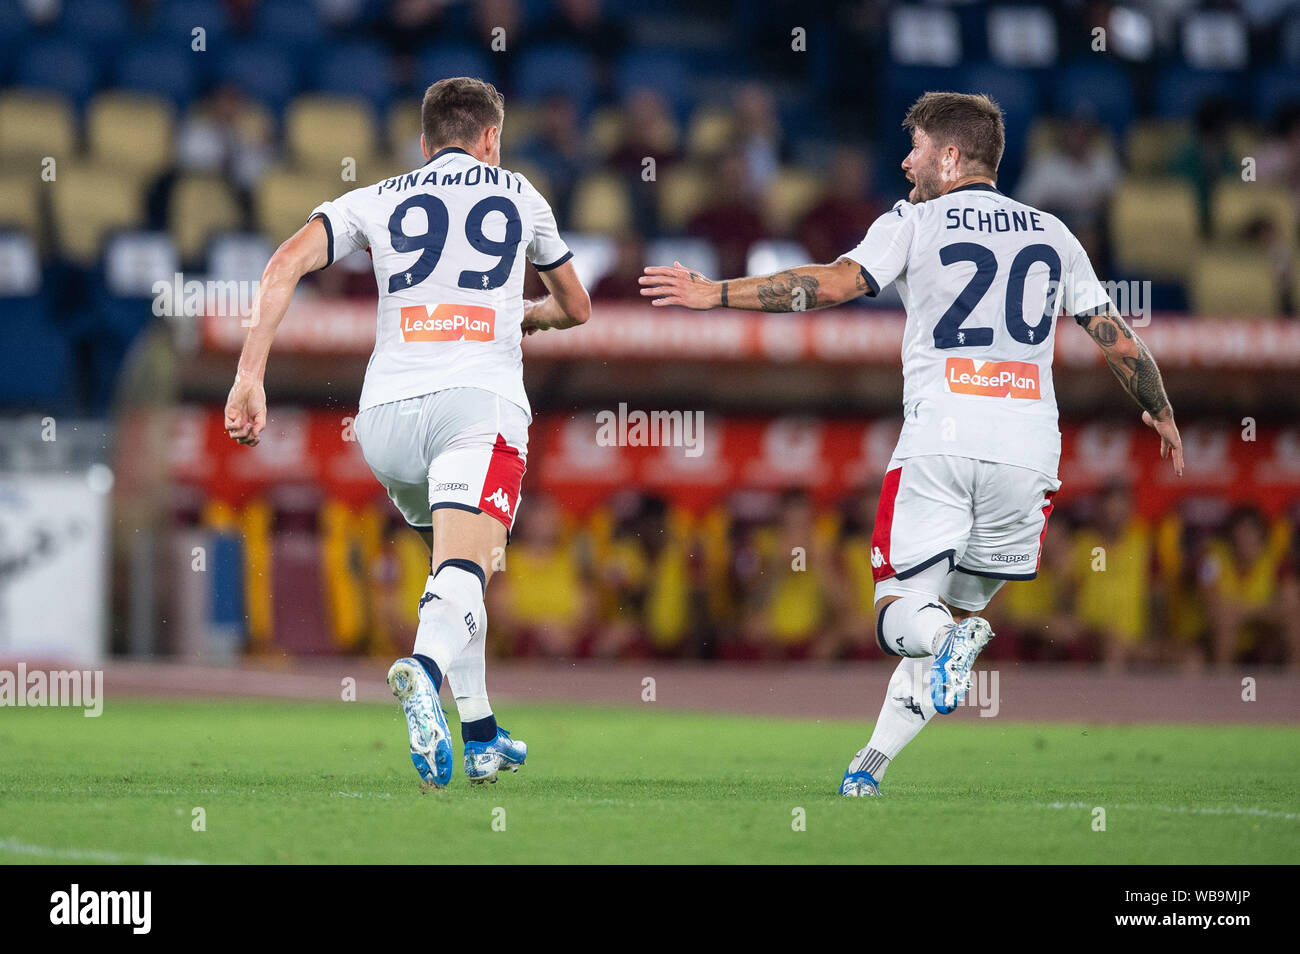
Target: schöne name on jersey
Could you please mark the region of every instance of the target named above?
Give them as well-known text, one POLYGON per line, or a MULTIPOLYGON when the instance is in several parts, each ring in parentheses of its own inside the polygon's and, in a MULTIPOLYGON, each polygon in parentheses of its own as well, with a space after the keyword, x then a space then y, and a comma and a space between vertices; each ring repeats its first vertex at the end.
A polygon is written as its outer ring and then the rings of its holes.
POLYGON ((1041 223, 1042 214, 1035 210, 1006 210, 986 211, 967 206, 960 208, 949 208, 946 213, 946 230, 961 229, 978 232, 993 233, 1031 231, 1045 231, 1041 223))
POLYGON ((434 170, 427 171, 421 170, 388 179, 376 185, 377 195, 399 191, 420 186, 458 186, 501 185, 508 191, 522 192, 520 177, 495 166, 479 164, 455 172, 434 170))

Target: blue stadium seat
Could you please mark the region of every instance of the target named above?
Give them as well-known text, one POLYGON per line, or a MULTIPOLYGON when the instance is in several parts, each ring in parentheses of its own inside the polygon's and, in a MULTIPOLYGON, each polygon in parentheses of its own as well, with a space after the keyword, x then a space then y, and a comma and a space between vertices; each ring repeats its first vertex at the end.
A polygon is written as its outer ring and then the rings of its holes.
POLYGON ((1291 68, 1278 67, 1261 71, 1254 76, 1252 101, 1255 106, 1257 119, 1271 119, 1276 110, 1286 104, 1300 103, 1300 72, 1291 68))
POLYGON ((326 51, 317 61, 315 75, 317 89, 321 92, 365 98, 379 109, 385 109, 392 99, 393 85, 390 60, 381 46, 367 43, 349 43, 335 46, 326 51))
POLYGON ((528 51, 521 56, 516 75, 516 87, 521 98, 536 102, 555 94, 562 94, 573 100, 583 114, 591 107, 595 96, 596 72, 592 59, 578 48, 558 45, 528 51))
POLYGON ((188 105, 199 92, 199 85, 197 54, 190 52, 188 47, 154 41, 136 45, 127 49, 118 62, 115 77, 116 85, 121 88, 154 94, 169 99, 182 107, 188 105))
POLYGON ((5 339, 22 343, 22 348, 0 348, 0 405, 51 408, 69 404, 72 390, 72 358, 69 342, 49 320, 44 300, 40 298, 13 299, 0 297, 0 307, 5 317, 5 339))
POLYGON ((955 69, 931 67, 891 65, 885 72, 885 81, 883 85, 883 102, 876 118, 884 147, 890 148, 896 143, 900 145, 907 143, 907 137, 900 124, 909 107, 926 91, 956 89, 960 82, 960 73, 955 69))
POLYGON ((619 61, 615 69, 615 94, 621 99, 634 89, 647 87, 660 93, 679 116, 684 114, 690 104, 690 71, 679 53, 660 50, 633 50, 624 55, 619 61))
POLYGON ((79 105, 84 105, 97 86, 97 72, 83 47, 71 41, 59 39, 43 39, 21 49, 14 76, 19 85, 48 89, 61 93, 79 105))
POLYGON ((1136 115, 1136 105, 1132 80, 1123 66, 1107 62, 1070 63, 1055 74, 1054 89, 1054 112, 1060 116, 1088 115, 1121 137, 1136 115))
POLYGON ((83 44, 98 56, 114 53, 114 44, 120 44, 131 31, 133 25, 126 0, 64 0, 62 12, 59 21, 59 30, 63 36, 83 44))
POLYGON ((471 76, 496 84, 498 80, 494 66, 486 54, 478 50, 457 45, 438 45, 422 51, 418 61, 419 74, 415 85, 421 90, 436 81, 450 76, 471 76))
POLYGON ((1241 92, 1238 77, 1232 74, 1213 71, 1207 71, 1178 66, 1163 68, 1156 80, 1154 96, 1154 112, 1160 117, 1181 118, 1193 115, 1202 102, 1213 97, 1220 97, 1238 101, 1241 92))
POLYGON ((328 40, 327 32, 314 3, 309 0, 265 0, 256 10, 254 26, 257 37, 263 40, 290 46, 300 54, 306 51, 315 51, 325 46, 328 40))
POLYGON ((236 84, 249 96, 278 113, 299 88, 299 77, 295 59, 283 48, 273 44, 251 41, 232 45, 218 61, 215 70, 215 78, 236 84))
POLYGON ((170 0, 158 5, 154 18, 154 31, 158 39, 165 43, 176 43, 181 49, 190 50, 194 28, 204 29, 207 54, 211 54, 227 41, 231 33, 231 25, 225 4, 217 0, 170 0))
POLYGON ((30 26, 19 0, 0 0, 0 84, 11 82, 16 51, 23 48, 28 41, 30 26))

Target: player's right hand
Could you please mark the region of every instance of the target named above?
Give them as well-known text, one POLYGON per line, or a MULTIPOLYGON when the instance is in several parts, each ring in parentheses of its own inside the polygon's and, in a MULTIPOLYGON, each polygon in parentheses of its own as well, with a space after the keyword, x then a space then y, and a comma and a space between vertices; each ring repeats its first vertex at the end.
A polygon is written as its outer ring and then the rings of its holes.
POLYGON ((716 283, 706 278, 700 273, 684 266, 678 261, 672 267, 647 266, 639 280, 641 296, 652 298, 652 306, 666 306, 675 305, 697 310, 707 310, 719 305, 715 289, 716 283))
POLYGON ((1172 462, 1176 476, 1181 477, 1184 471, 1184 463, 1181 438, 1171 413, 1166 419, 1156 419, 1148 411, 1142 411, 1142 417, 1143 423, 1155 430, 1161 437, 1161 459, 1169 457, 1172 462))
POLYGON ((246 380, 238 377, 229 394, 225 409, 225 427, 230 437, 240 443, 249 446, 257 446, 266 423, 266 399, 263 384, 259 381, 246 380))

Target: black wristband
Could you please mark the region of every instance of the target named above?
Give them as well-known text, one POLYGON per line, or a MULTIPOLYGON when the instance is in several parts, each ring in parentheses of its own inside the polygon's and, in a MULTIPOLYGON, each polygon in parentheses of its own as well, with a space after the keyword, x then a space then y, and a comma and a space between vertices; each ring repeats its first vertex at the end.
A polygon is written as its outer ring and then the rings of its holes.
POLYGON ((729 307, 728 302, 728 282, 724 280, 721 284, 721 306, 725 308, 729 307))

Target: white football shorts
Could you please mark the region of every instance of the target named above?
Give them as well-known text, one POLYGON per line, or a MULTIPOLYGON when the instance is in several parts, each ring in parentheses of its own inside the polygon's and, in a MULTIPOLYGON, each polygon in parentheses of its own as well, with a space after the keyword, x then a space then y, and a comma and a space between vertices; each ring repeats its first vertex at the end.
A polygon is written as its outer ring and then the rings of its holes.
POLYGON ((492 392, 476 388, 451 388, 415 397, 369 407, 357 414, 354 429, 365 461, 408 523, 421 530, 432 527, 431 510, 447 507, 492 514, 510 532, 519 506, 521 485, 526 463, 529 416, 524 409, 492 392))
POLYGON ((928 455, 891 460, 885 476, 872 537, 872 562, 877 598, 908 591, 907 581, 946 560, 940 597, 953 606, 972 611, 983 609, 1003 582, 1037 577, 1042 541, 1060 481, 1025 467, 954 456, 928 455))

